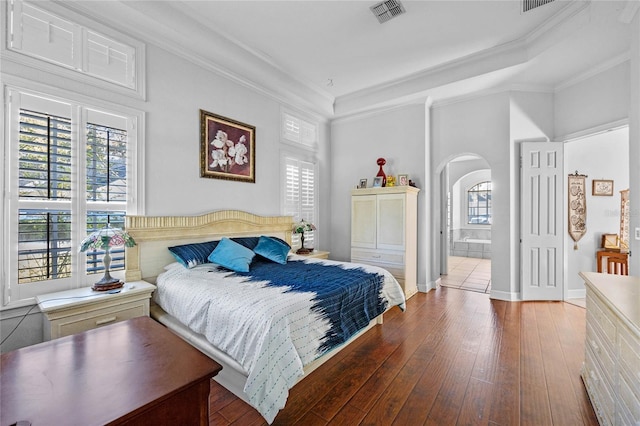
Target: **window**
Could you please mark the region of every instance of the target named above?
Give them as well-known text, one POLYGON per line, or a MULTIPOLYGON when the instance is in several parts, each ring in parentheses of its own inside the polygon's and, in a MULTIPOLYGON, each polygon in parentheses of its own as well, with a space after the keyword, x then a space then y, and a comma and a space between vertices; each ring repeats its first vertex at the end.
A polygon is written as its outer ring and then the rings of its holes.
MULTIPOLYGON (((284 161, 284 171, 285 175, 284 192, 284 201, 283 214, 293 216, 294 221, 297 222, 303 219, 307 222, 311 223, 315 225, 317 222, 316 201, 316 168, 314 163, 308 162, 285 156, 284 161)), ((305 232, 305 247, 310 248, 315 246, 315 232, 305 232)), ((300 235, 292 234, 292 242, 295 246, 300 244, 300 235)))
POLYGON ((283 113, 282 134, 284 140, 316 149, 317 147, 317 125, 314 124, 299 118, 289 113, 283 113))
MULTIPOLYGON (((317 150, 317 125, 299 118, 289 113, 283 113, 281 122, 283 141, 291 146, 282 155, 282 214, 293 216, 294 221, 299 221, 303 219, 307 222, 317 225, 318 218, 317 185, 317 165, 313 155, 309 153, 309 149, 317 150)), ((305 248, 316 247, 318 239, 314 232, 305 232, 305 248)), ((300 235, 292 234, 292 242, 294 246, 300 246, 300 235)))
POLYGON ((98 23, 81 18, 71 11, 51 2, 31 2, 20 0, 14 0, 9 3, 9 40, 6 53, 10 55, 15 53, 37 59, 34 63, 35 67, 51 70, 50 64, 75 72, 74 78, 80 78, 91 83, 96 83, 95 78, 124 87, 123 93, 136 92, 139 96, 144 97, 144 91, 142 78, 143 70, 144 45, 125 36, 114 32, 98 23), (81 21, 85 22, 89 25, 77 23, 81 21), (96 31, 97 27, 105 31, 96 31))
MULTIPOLYGON (((2 260, 6 275, 8 301, 16 301, 44 293, 91 284, 100 278, 95 275, 103 271, 102 251, 78 252, 79 243, 89 233, 106 226, 123 227, 125 214, 137 214, 137 187, 136 164, 138 146, 137 123, 141 117, 135 114, 119 114, 69 101, 9 88, 7 118, 9 139, 6 146, 8 168, 5 177, 5 199, 8 236, 5 248, 8 255, 2 260)), ((112 250, 111 271, 124 270, 124 248, 112 250)))
POLYGON ((492 208, 491 203, 491 181, 486 181, 477 184, 467 191, 468 207, 468 224, 480 224, 487 225, 491 224, 491 212, 492 208))

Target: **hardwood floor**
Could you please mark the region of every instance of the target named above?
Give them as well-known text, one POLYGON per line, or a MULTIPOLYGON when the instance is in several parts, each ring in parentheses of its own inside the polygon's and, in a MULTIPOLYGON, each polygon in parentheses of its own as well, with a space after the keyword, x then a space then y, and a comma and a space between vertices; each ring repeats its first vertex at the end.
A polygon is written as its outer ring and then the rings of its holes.
MULTIPOLYGON (((375 327, 302 381, 291 390, 286 406, 274 420, 275 425, 521 425, 598 425, 579 374, 584 355, 585 309, 563 302, 507 302, 490 300, 486 294, 442 287, 427 294, 419 293, 408 301, 406 313, 395 308, 385 316, 384 324, 375 327)), ((255 410, 212 380, 210 402, 210 425, 262 425, 266 423, 255 410)))

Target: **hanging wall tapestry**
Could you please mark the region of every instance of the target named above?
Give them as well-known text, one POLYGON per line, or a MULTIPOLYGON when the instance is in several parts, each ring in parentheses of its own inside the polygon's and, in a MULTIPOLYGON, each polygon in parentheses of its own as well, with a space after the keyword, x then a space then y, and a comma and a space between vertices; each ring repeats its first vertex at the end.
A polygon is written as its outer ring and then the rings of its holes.
POLYGON ((574 250, 578 249, 577 243, 586 232, 586 208, 585 185, 585 179, 588 175, 581 175, 577 173, 568 175, 568 180, 569 196, 568 200, 569 206, 568 212, 569 220, 568 226, 570 235, 574 242, 574 250))

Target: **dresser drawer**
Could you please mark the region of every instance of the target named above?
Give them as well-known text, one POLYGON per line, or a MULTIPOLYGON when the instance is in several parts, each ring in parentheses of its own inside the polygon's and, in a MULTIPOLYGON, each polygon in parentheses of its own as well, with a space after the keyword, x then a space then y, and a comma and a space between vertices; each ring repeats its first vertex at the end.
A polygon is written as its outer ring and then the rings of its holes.
POLYGON ((597 297, 594 297, 591 293, 587 293, 587 323, 590 323, 593 327, 603 338, 612 351, 615 347, 616 341, 616 325, 615 320, 609 310, 597 297))
POLYGON ((640 340, 630 332, 628 328, 622 324, 619 323, 618 328, 618 348, 620 367, 621 369, 626 371, 631 380, 630 384, 634 387, 636 394, 640 396, 640 340))
POLYGON ((626 417, 631 417, 632 422, 627 424, 640 424, 640 395, 634 390, 635 386, 631 383, 633 382, 637 383, 638 379, 629 379, 623 372, 619 377, 619 387, 618 392, 619 396, 618 401, 619 405, 626 413, 626 417))
POLYGON ((141 301, 124 304, 114 307, 99 309, 82 314, 67 317, 51 321, 51 330, 52 338, 61 337, 78 333, 102 326, 126 320, 137 317, 148 315, 148 301, 141 301))
POLYGON ((586 344, 591 350, 596 358, 594 362, 598 362, 600 366, 610 383, 614 383, 615 373, 615 362, 613 358, 613 353, 604 346, 602 338, 599 335, 593 328, 591 323, 587 323, 586 328, 586 344))
POLYGON ((357 260, 352 258, 351 262, 356 263, 360 263, 369 265, 379 267, 386 270, 393 275, 396 280, 400 281, 404 281, 405 277, 405 273, 404 268, 398 267, 394 265, 386 263, 373 261, 369 260, 357 260))
POLYGON ((393 252, 376 250, 356 249, 351 249, 351 262, 358 262, 362 261, 367 263, 372 262, 394 264, 400 266, 404 265, 405 261, 403 252, 393 252))
POLYGON ((601 373, 600 368, 590 348, 591 347, 587 347, 585 353, 586 353, 583 377, 588 393, 601 425, 613 425, 615 417, 615 408, 616 404, 613 395, 612 387, 605 377, 601 373))

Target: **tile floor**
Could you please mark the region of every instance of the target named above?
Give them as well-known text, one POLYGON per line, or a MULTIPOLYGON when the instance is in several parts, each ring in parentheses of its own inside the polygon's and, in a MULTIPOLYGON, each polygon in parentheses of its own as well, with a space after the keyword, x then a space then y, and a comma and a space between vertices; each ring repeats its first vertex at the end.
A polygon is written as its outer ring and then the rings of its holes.
POLYGON ((453 256, 449 256, 448 261, 448 275, 441 275, 441 286, 450 287, 490 294, 491 286, 491 259, 472 258, 453 256))
MULTIPOLYGON (((453 256, 449 256, 448 260, 449 272, 447 275, 441 275, 441 285, 443 286, 489 294, 491 289, 491 260, 453 256)), ((585 308, 587 301, 583 298, 566 300, 566 302, 585 308)))

